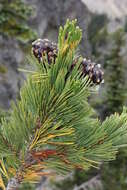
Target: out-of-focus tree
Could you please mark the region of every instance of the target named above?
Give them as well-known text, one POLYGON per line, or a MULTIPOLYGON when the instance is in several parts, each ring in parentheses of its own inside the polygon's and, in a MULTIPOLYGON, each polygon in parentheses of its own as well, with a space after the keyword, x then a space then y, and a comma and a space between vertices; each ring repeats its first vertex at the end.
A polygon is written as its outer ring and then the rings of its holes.
MULTIPOLYGON (((105 65, 104 64, 105 70, 105 77, 104 98, 104 108, 101 112, 102 119, 114 113, 114 112, 118 112, 121 113, 123 105, 126 103, 127 95, 126 91, 127 91, 126 87, 125 68, 125 62, 122 53, 122 49, 124 48, 125 42, 124 38, 125 34, 123 30, 119 29, 111 35, 111 42, 113 39, 113 47, 111 52, 109 52, 106 58, 105 65)), ((104 190, 113 190, 111 189, 120 190, 126 190, 127 188, 127 176, 126 172, 127 166, 126 168, 127 162, 127 151, 123 148, 119 153, 115 162, 107 163, 109 164, 104 164, 102 165, 101 176, 104 187, 104 190)))
POLYGON ((127 188, 127 171, 126 173, 127 169, 127 152, 125 148, 122 150, 121 150, 117 157, 117 159, 113 162, 106 164, 104 164, 102 168, 101 177, 104 188, 104 190, 126 190, 127 188))
POLYGON ((96 55, 95 56, 96 58, 98 54, 98 50, 97 47, 104 43, 105 43, 107 34, 107 30, 106 26, 108 22, 108 19, 106 15, 104 14, 100 14, 102 15, 95 14, 92 18, 90 24, 89 22, 88 31, 88 38, 91 44, 92 50, 92 54, 96 55))
POLYGON ((124 33, 122 29, 119 29, 111 35, 111 37, 113 41, 113 47, 111 52, 107 55, 105 63, 105 84, 104 103, 103 118, 117 111, 118 112, 120 113, 122 110, 122 108, 125 103, 127 96, 126 89, 125 70, 125 62, 122 55, 121 51, 124 46, 125 42, 124 37, 124 33))
POLYGON ((36 33, 29 27, 27 22, 30 17, 32 13, 32 7, 31 7, 27 5, 21 0, 1 0, 0 3, 0 34, 5 35, 3 36, 8 36, 13 37, 21 41, 26 42, 35 38, 36 37, 36 33))
POLYGON ((124 27, 124 31, 127 32, 127 16, 126 18, 124 27))

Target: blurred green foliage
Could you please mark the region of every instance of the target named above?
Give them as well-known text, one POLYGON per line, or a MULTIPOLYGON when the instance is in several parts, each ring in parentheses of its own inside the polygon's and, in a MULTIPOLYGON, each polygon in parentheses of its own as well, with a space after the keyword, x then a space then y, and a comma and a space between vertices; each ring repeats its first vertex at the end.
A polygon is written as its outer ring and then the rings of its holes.
POLYGON ((91 21, 88 26, 88 38, 91 44, 92 48, 92 54, 96 55, 97 57, 97 45, 101 45, 105 43, 107 34, 107 30, 106 25, 108 23, 108 19, 106 15, 105 14, 101 14, 101 15, 96 14, 92 17, 91 21))
MULTIPOLYGON (((123 29, 119 29, 113 33, 110 37, 113 42, 113 46, 112 51, 108 53, 107 57, 105 59, 105 90, 103 102, 104 107, 102 115, 103 119, 111 114, 115 112, 117 112, 121 113, 122 109, 126 102, 127 98, 127 94, 126 73, 126 64, 123 58, 122 51, 122 50, 125 46, 125 33, 123 29)), ((102 181, 104 186, 104 190, 126 190, 127 188, 127 150, 125 149, 124 149, 119 152, 116 160, 112 162, 103 165, 101 172, 102 181)))
POLYGON ((124 48, 125 43, 124 36, 124 31, 121 29, 119 29, 111 35, 111 39, 113 40, 113 46, 112 51, 108 53, 107 57, 105 59, 105 89, 104 98, 103 102, 105 106, 103 113, 103 118, 104 118, 115 112, 121 112, 123 107, 125 104, 127 97, 126 79, 125 76, 126 69, 125 66, 125 62, 121 53, 123 46, 124 48))
POLYGON ((126 17, 124 29, 124 30, 127 34, 127 15, 126 17))
POLYGON ((106 164, 103 165, 102 170, 102 175, 101 173, 102 181, 104 186, 104 190, 126 190, 127 188, 127 150, 124 149, 124 150, 119 153, 116 160, 113 162, 106 164))
POLYGON ((10 36, 15 38, 23 42, 26 42, 36 38, 36 33, 28 26, 27 22, 33 12, 31 7, 27 5, 21 0, 1 0, 0 3, 0 34, 4 35, 5 36, 10 36))
POLYGON ((28 183, 24 183, 20 185, 22 186, 19 187, 19 190, 35 190, 35 185, 33 184, 28 183))

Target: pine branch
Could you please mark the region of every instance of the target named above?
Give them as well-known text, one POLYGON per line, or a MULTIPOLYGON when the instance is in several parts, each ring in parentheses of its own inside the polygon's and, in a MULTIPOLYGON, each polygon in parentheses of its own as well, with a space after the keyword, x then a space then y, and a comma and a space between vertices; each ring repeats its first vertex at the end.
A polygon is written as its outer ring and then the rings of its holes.
MULTIPOLYGON (((9 119, 3 119, 1 128, 0 129, 0 161, 1 159, 0 171, 1 175, 8 181, 8 189, 12 189, 12 186, 15 185, 14 189, 18 188, 19 184, 27 181, 33 183, 38 182, 42 176, 47 176, 57 174, 64 175, 76 168, 88 170, 90 167, 94 167, 98 168, 102 161, 109 161, 114 159, 118 150, 121 146, 127 146, 126 135, 127 137, 127 112, 126 108, 121 115, 115 114, 108 118, 102 123, 95 117, 95 113, 88 102, 88 98, 91 92, 93 92, 95 85, 102 81, 102 72, 99 67, 98 67, 90 61, 86 61, 80 56, 76 56, 76 49, 81 39, 82 32, 76 25, 76 21, 71 21, 67 20, 66 26, 60 28, 58 40, 57 51, 54 51, 55 45, 46 40, 36 41, 33 45, 34 57, 30 58, 30 63, 35 67, 35 71, 28 71, 28 78, 20 92, 20 100, 16 100, 16 104, 12 103, 12 110, 9 119), (37 44, 41 48, 41 52, 38 51, 37 44), (40 56, 38 60, 38 54, 40 56)), ((1 181, 1 187, 3 184, 1 181)))

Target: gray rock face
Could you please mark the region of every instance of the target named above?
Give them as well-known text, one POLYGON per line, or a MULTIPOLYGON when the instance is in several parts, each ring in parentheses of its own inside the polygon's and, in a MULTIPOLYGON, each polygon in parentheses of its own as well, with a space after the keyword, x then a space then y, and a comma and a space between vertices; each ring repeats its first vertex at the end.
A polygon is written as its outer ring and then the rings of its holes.
POLYGON ((103 13, 107 14, 109 18, 113 19, 118 18, 122 18, 122 17, 127 15, 127 0, 121 0, 123 1, 117 0, 95 0, 97 1, 89 0, 82 0, 88 7, 92 12, 96 12, 101 14, 103 13))
MULTIPOLYGON (((29 23, 37 32, 38 34, 38 38, 49 38, 50 40, 57 41, 58 31, 59 26, 64 24, 67 18, 73 19, 77 17, 79 25, 83 30, 83 39, 80 46, 80 51, 81 51, 83 55, 90 55, 90 46, 87 39, 87 28, 91 15, 90 13, 84 4, 79 0, 30 0, 32 1, 26 0, 27 3, 35 7, 35 13, 30 20, 29 23)), ((2 107, 8 109, 10 106, 10 101, 15 99, 19 90, 23 76, 23 74, 18 72, 17 68, 21 66, 21 62, 23 62, 25 55, 20 48, 17 41, 13 39, 10 39, 0 36, 0 66, 4 67, 7 69, 5 73, 0 72, 0 107, 2 107)))
POLYGON ((21 76, 17 70, 18 66, 21 62, 23 58, 23 54, 19 47, 17 42, 13 39, 11 39, 5 38, 1 36, 0 39, 0 60, 0 68, 3 67, 6 71, 4 72, 0 71, 0 107, 7 108, 11 107, 10 106, 10 102, 11 100, 16 98, 16 95, 19 89, 20 85, 21 76))

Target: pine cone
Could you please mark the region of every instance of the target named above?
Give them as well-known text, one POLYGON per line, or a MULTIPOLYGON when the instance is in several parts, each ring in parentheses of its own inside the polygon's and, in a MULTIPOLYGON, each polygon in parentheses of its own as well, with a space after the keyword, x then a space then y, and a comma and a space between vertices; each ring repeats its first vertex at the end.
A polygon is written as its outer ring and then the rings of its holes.
POLYGON ((43 61, 43 56, 47 56, 48 62, 50 65, 52 62, 55 63, 55 60, 57 56, 58 51, 57 46, 56 44, 52 42, 47 39, 38 39, 32 43, 32 50, 34 55, 38 60, 39 62, 43 61))
MULTIPOLYGON (((87 60, 85 57, 81 63, 80 68, 82 72, 81 75, 81 77, 85 77, 86 75, 89 76, 89 77, 94 84, 100 84, 103 80, 103 71, 101 69, 99 64, 95 64, 94 62, 91 62, 91 60, 87 60)), ((79 58, 79 57, 75 59, 72 64, 66 76, 66 81, 68 77, 71 73, 77 62, 79 58)))
POLYGON ((89 77, 93 82, 93 83, 98 84, 100 84, 103 80, 103 72, 100 68, 100 65, 98 64, 93 63, 95 62, 91 62, 91 60, 86 60, 88 59, 84 58, 81 64, 82 66, 82 75, 84 76, 88 75, 89 77))

